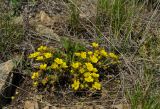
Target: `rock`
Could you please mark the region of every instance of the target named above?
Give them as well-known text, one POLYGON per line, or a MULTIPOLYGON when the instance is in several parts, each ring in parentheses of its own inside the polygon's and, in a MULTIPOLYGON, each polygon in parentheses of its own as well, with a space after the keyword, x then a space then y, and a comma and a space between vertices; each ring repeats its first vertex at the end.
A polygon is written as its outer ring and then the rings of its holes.
POLYGON ((13 70, 13 68, 17 66, 21 59, 22 58, 17 57, 16 58, 0 64, 0 108, 10 102, 12 95, 13 91, 12 93, 13 84, 12 86, 13 78, 14 77, 11 71, 13 70))
POLYGON ((45 26, 41 25, 37 25, 36 27, 36 31, 41 35, 47 37, 49 39, 55 40, 56 41, 60 41, 60 38, 56 33, 55 34, 53 30, 45 26))
POLYGON ((25 101, 24 105, 24 109, 39 109, 38 103, 35 101, 25 101))
POLYGON ((0 65, 0 93, 1 91, 3 86, 5 85, 6 81, 7 79, 8 81, 11 75, 11 72, 13 69, 17 64, 18 61, 19 63, 19 58, 14 58, 16 59, 10 60, 1 64, 0 65))

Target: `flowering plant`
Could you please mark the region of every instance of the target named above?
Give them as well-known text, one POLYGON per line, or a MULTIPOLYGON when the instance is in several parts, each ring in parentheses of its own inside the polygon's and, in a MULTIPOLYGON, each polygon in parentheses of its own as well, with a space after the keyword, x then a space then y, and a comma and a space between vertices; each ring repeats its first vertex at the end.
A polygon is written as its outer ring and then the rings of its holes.
POLYGON ((33 81, 33 85, 36 86, 42 85, 45 86, 50 85, 54 85, 55 82, 60 81, 61 77, 66 76, 68 77, 67 80, 63 80, 66 85, 70 88, 75 91, 84 90, 101 90, 102 88, 101 82, 100 79, 100 69, 107 69, 109 68, 111 64, 116 64, 118 61, 118 56, 113 53, 108 53, 104 48, 100 47, 98 43, 93 42, 91 45, 91 49, 81 50, 72 50, 72 52, 68 52, 70 50, 69 48, 67 52, 66 51, 60 54, 58 51, 53 50, 50 48, 46 46, 40 46, 37 50, 36 52, 30 54, 29 57, 30 58, 41 64, 39 66, 35 67, 36 71, 32 73, 31 77, 33 81))

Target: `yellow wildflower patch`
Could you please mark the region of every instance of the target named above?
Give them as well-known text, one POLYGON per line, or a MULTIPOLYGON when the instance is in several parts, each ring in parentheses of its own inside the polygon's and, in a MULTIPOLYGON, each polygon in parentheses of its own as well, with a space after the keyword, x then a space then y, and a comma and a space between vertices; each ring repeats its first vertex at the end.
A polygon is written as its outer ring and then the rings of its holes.
POLYGON ((106 48, 99 47, 98 43, 92 42, 94 43, 91 43, 92 48, 91 46, 88 50, 87 48, 82 51, 75 49, 72 50, 72 47, 68 49, 64 48, 57 49, 53 50, 52 49, 47 47, 48 46, 40 46, 36 51, 36 52, 30 54, 28 58, 32 58, 35 60, 32 62, 36 62, 37 68, 36 66, 37 72, 32 73, 31 77, 33 80, 33 86, 44 85, 44 88, 48 88, 47 85, 51 85, 51 86, 60 79, 64 77, 68 79, 69 80, 64 79, 62 83, 65 83, 75 91, 80 90, 101 90, 102 87, 100 81, 101 81, 100 76, 104 75, 100 75, 100 71, 107 70, 109 69, 112 64, 118 64, 119 60, 118 61, 118 56, 113 53, 109 53, 104 49, 106 48), (68 53, 67 49, 68 50, 70 51, 68 53), (79 52, 74 52, 74 51, 78 51, 79 52))

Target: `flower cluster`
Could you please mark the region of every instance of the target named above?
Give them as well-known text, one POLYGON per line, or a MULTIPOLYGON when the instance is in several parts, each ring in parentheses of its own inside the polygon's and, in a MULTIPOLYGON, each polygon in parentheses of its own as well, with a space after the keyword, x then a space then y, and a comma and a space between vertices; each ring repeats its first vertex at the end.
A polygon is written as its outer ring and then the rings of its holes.
POLYGON ((101 84, 99 80, 100 75, 99 72, 100 67, 103 67, 103 69, 105 65, 109 67, 109 63, 117 62, 118 60, 118 56, 113 53, 107 53, 104 48, 100 48, 98 43, 92 43, 92 49, 87 51, 83 51, 74 53, 75 57, 76 55, 75 62, 72 62, 71 73, 74 77, 73 76, 73 81, 72 88, 75 90, 81 90, 85 89, 94 90, 101 90, 101 84), (105 62, 106 61, 108 62, 105 62))
POLYGON ((29 58, 35 58, 35 60, 39 61, 43 61, 52 57, 52 53, 50 52, 48 51, 50 51, 49 48, 48 48, 45 46, 40 46, 37 50, 37 51, 29 55, 29 58))
MULTIPOLYGON (((101 90, 102 88, 101 82, 100 79, 100 69, 102 69, 109 68, 110 64, 114 64, 118 62, 118 56, 113 53, 108 53, 105 49, 100 47, 99 44, 95 42, 91 44, 91 49, 88 49, 84 51, 73 52, 73 59, 69 61, 66 59, 69 57, 62 57, 58 52, 54 52, 49 48, 46 46, 40 46, 35 52, 30 54, 29 57, 30 58, 41 64, 38 67, 34 68, 36 71, 32 73, 31 77, 33 81, 33 86, 37 86, 41 84, 45 86, 49 84, 53 84, 55 81, 59 81, 61 75, 62 76, 67 75, 70 82, 68 87, 72 88, 74 91, 83 90, 101 90)), ((67 80, 62 80, 65 81, 69 81, 67 80)), ((64 55, 67 56, 67 55, 68 54, 64 55)))

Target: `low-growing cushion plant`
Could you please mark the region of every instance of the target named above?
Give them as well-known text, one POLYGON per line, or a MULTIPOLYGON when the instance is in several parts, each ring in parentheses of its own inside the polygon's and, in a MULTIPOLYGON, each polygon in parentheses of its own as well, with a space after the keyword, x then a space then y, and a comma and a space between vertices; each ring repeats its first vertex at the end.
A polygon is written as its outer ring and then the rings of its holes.
POLYGON ((57 83, 63 82, 63 84, 58 84, 62 86, 64 86, 69 89, 75 91, 94 91, 101 90, 102 88, 101 79, 101 75, 100 71, 103 69, 104 70, 110 69, 110 66, 119 62, 118 56, 115 54, 111 52, 110 53, 106 51, 103 47, 100 47, 98 43, 92 42, 89 48, 82 50, 69 50, 72 52, 66 52, 67 48, 66 50, 55 49, 50 47, 44 46, 43 45, 37 48, 37 51, 34 52, 29 55, 29 58, 34 59, 34 62, 39 64, 36 66, 33 67, 33 72, 31 76, 31 77, 33 81, 33 86, 37 87, 41 86, 47 88, 56 84, 57 83), (71 56, 73 57, 71 59, 70 55, 71 56), (66 54, 69 53, 71 54, 66 54))

